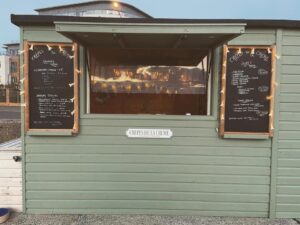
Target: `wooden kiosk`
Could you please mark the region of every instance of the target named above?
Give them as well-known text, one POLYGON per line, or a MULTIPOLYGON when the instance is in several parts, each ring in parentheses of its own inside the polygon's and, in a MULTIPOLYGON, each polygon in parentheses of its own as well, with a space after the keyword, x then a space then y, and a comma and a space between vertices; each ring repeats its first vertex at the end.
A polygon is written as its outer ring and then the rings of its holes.
POLYGON ((166 214, 175 215, 279 217, 300 217, 300 139, 300 21, 216 20, 146 19, 123 19, 36 15, 12 15, 12 22, 20 27, 22 48, 22 69, 24 97, 22 105, 23 138, 23 209, 28 213, 166 214))

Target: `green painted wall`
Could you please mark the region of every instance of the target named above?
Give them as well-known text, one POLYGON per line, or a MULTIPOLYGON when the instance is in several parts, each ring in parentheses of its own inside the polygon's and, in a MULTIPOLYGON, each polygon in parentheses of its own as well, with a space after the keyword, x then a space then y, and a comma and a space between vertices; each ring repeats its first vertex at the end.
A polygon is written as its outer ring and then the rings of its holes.
MULTIPOLYGON (((241 216, 268 217, 269 213, 271 157, 271 140, 245 140, 219 139, 216 129, 218 125, 217 115, 220 55, 216 55, 216 61, 214 67, 213 116, 206 117, 202 116, 189 117, 173 116, 134 116, 84 115, 84 109, 81 107, 80 134, 75 137, 49 137, 25 136, 24 152, 25 170, 25 207, 27 213, 88 213, 111 214, 151 214, 225 216, 241 216), (175 136, 171 139, 161 140, 150 140, 128 139, 125 135, 126 129, 135 127, 164 128, 171 128, 175 136)), ((248 45, 273 45, 276 40, 276 30, 248 30, 244 35, 234 40, 229 44, 248 45)), ((50 28, 44 29, 25 27, 23 37, 28 40, 41 41, 65 41, 66 39, 50 28)), ((296 132, 288 130, 288 133, 281 133, 280 138, 290 137, 296 139, 297 127, 293 120, 287 123, 281 123, 281 127, 294 128, 296 132)), ((292 140, 281 140, 279 144, 281 148, 286 147, 298 148, 299 142, 292 140)), ((282 103, 282 109, 288 109, 293 113, 297 108, 291 103, 282 103)), ((81 106, 84 106, 84 77, 81 77, 81 106)), ((300 66, 283 66, 290 72, 299 73, 300 66)), ((293 82, 299 78, 293 75, 286 77, 286 82, 293 82)), ((281 112, 281 119, 291 120, 288 114, 281 112)), ((296 95, 297 85, 289 84, 288 90, 294 90, 296 95)), ((300 119, 298 114, 294 113, 292 119, 300 119)), ((298 153, 294 151, 280 151, 288 154, 298 153)), ((297 101, 297 97, 286 99, 297 101)), ((280 161, 280 165, 284 166, 285 161, 280 161)), ((296 168, 297 163, 292 161, 296 168)), ((284 174, 284 169, 279 171, 284 174)))
POLYGON ((284 30, 282 40, 282 59, 280 89, 279 108, 280 112, 279 119, 278 159, 277 198, 276 210, 277 212, 277 217, 289 217, 300 218, 300 30, 284 30))

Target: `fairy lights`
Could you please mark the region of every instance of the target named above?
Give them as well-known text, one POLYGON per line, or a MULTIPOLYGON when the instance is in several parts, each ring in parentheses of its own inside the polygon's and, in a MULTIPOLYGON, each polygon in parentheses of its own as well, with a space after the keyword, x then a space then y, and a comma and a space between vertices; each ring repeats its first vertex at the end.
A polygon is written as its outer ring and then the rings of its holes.
POLYGON ((29 50, 33 51, 34 47, 34 44, 31 44, 29 50))
POLYGON ((50 51, 52 50, 52 48, 49 44, 45 45, 47 46, 49 52, 50 51))

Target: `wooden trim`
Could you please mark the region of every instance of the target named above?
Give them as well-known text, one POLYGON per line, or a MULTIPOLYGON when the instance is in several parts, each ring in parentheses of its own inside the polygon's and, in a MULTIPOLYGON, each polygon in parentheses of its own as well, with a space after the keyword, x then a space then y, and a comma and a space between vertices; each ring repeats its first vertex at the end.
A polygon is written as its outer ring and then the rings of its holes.
POLYGON ((221 93, 220 112, 220 116, 219 114, 220 120, 220 128, 219 126, 220 131, 221 132, 219 132, 221 136, 224 136, 225 128, 225 115, 226 97, 226 79, 227 61, 227 56, 228 46, 224 45, 223 48, 223 58, 222 65, 221 84, 221 88, 220 93, 221 93))
POLYGON ((74 111, 75 109, 74 118, 74 126, 72 131, 74 134, 78 134, 79 130, 79 83, 78 78, 81 74, 80 75, 80 70, 78 70, 78 46, 75 42, 73 45, 74 53, 74 99, 74 111))
POLYGON ((275 82, 276 80, 276 46, 270 46, 262 45, 264 46, 256 45, 257 46, 249 45, 224 45, 223 48, 223 55, 221 81, 221 93, 220 116, 220 123, 219 132, 220 136, 224 137, 225 134, 240 135, 268 135, 269 137, 273 137, 273 133, 274 127, 273 128, 274 116, 274 100, 276 84, 275 82), (227 62, 227 53, 228 49, 254 49, 252 48, 259 49, 265 49, 265 50, 269 49, 272 51, 271 72, 270 94, 271 98, 270 97, 269 124, 269 132, 264 133, 260 132, 256 133, 257 132, 226 132, 225 129, 225 116, 226 98, 226 94, 227 62))
POLYGON ((30 101, 29 90, 29 52, 28 54, 29 48, 29 44, 26 40, 24 43, 24 65, 23 69, 24 79, 24 90, 25 108, 25 133, 29 130, 30 116, 29 108, 30 104, 29 99, 30 101))
POLYGON ((275 99, 276 81, 276 46, 273 46, 272 49, 272 72, 271 83, 270 88, 271 86, 270 95, 271 96, 272 96, 270 100, 270 108, 269 129, 270 137, 273 137, 274 131, 274 107, 275 99))
POLYGON ((24 83, 24 87, 25 109, 25 133, 33 132, 34 133, 41 132, 46 133, 44 132, 55 133, 67 133, 71 131, 73 134, 77 134, 79 131, 79 124, 78 103, 79 99, 78 98, 78 91, 79 87, 78 82, 78 74, 80 73, 78 70, 78 47, 76 43, 71 44, 69 43, 63 43, 41 42, 31 42, 25 41, 24 44, 24 79, 25 77, 24 83), (74 93, 74 124, 73 129, 30 129, 30 101, 29 78, 29 45, 39 46, 43 46, 48 45, 52 47, 55 46, 55 47, 59 46, 64 47, 71 47, 74 51, 74 93))

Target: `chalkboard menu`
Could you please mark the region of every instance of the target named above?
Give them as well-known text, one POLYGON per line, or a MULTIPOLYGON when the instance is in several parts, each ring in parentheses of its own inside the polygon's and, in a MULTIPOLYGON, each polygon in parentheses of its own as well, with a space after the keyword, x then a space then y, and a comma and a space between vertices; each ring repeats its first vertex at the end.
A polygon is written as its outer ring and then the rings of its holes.
POLYGON ((48 131, 71 130, 76 133, 78 129, 78 100, 77 102, 78 97, 77 88, 78 88, 76 72, 77 62, 75 57, 77 53, 74 45, 47 43, 27 43, 27 49, 25 49, 27 65, 27 73, 25 73, 25 77, 26 85, 25 89, 26 105, 26 126, 27 130, 43 129, 48 131))
POLYGON ((274 49, 266 47, 260 47, 224 47, 224 59, 222 79, 222 88, 221 117, 221 130, 222 134, 231 133, 252 133, 271 134, 272 115, 271 111, 273 100, 273 69, 272 71, 273 63, 274 49))

